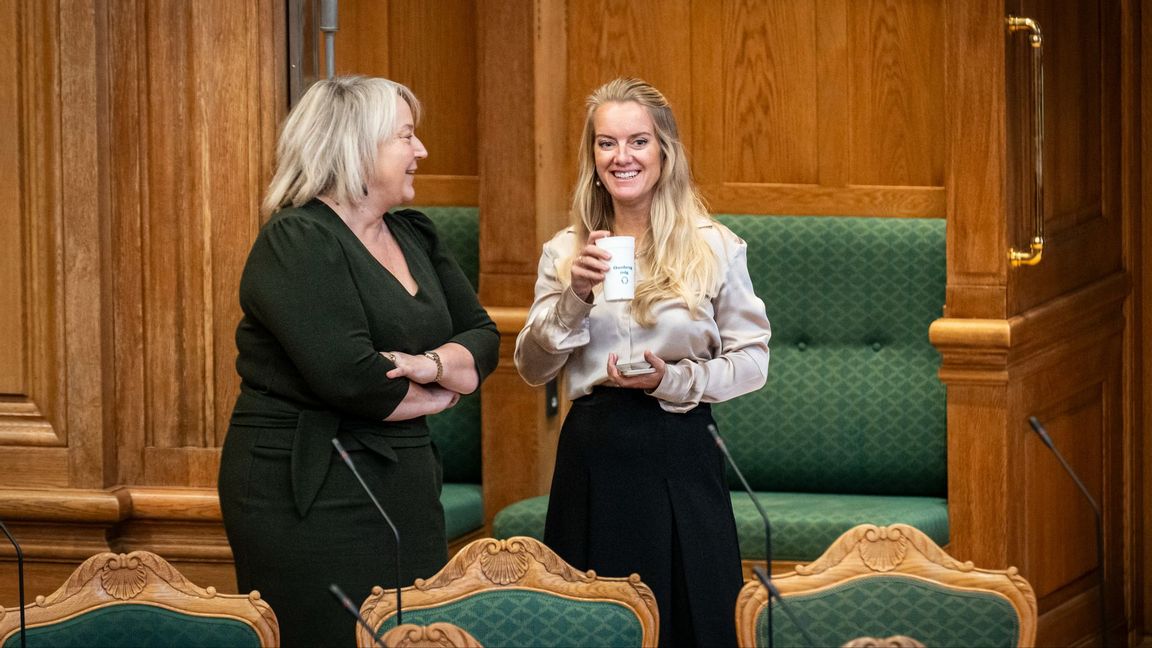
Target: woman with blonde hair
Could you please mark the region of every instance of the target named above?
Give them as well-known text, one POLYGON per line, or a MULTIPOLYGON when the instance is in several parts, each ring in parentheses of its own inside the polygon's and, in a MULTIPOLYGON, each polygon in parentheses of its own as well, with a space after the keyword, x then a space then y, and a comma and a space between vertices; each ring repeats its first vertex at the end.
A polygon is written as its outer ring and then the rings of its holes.
POLYGON ((674 116, 661 92, 637 79, 615 79, 589 96, 579 156, 579 175, 573 197, 573 224, 544 244, 529 321, 516 339, 515 362, 524 380, 536 386, 563 375, 572 406, 561 431, 547 517, 544 541, 573 566, 613 577, 636 573, 653 589, 660 607, 660 645, 735 645, 734 604, 743 579, 723 456, 706 429, 713 422, 709 405, 759 389, 766 381, 770 327, 762 301, 754 294, 746 263, 746 244, 708 214, 694 186, 674 116), (635 298, 630 301, 606 301, 601 290, 612 255, 596 242, 608 236, 633 236, 636 242, 635 298))
POLYGON ((254 242, 241 278, 239 295, 243 316, 236 333, 241 387, 223 449, 219 480, 221 508, 241 591, 259 590, 277 614, 283 646, 355 645, 355 623, 327 592, 336 583, 358 602, 375 586, 405 585, 438 572, 448 557, 440 494, 442 470, 424 418, 453 406, 461 394, 473 392, 497 364, 499 335, 463 273, 445 250, 430 219, 417 211, 393 209, 414 199, 413 176, 427 152, 415 132, 421 106, 409 89, 386 79, 339 77, 315 83, 288 116, 279 141, 277 166, 264 206, 271 217, 254 242), (339 438, 404 540, 396 566, 392 531, 330 442, 339 438))

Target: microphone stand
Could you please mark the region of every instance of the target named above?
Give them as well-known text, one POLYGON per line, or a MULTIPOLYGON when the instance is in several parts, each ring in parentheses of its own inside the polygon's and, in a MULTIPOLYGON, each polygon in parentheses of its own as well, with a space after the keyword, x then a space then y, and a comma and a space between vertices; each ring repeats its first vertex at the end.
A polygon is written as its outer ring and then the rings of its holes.
POLYGON ((349 468, 391 529, 395 539, 395 569, 397 606, 396 611, 396 625, 402 624, 401 583, 400 553, 399 555, 400 536, 396 527, 360 474, 345 449, 337 438, 332 438, 332 444, 338 453, 349 468))
MULTIPOLYGON (((745 491, 749 496, 764 523, 765 533, 766 564, 770 571, 772 559, 771 528, 769 518, 756 497, 752 489, 730 454, 714 423, 709 423, 707 429, 739 479, 745 491)), ((770 599, 767 610, 768 648, 772 648, 774 642, 773 619, 773 611, 770 599)), ((770 597, 776 588, 770 586, 769 591, 770 597)), ((770 575, 766 575, 765 581, 770 581, 770 575)))
POLYGON ((1107 633, 1106 588, 1102 514, 1101 510, 1085 485, 1058 450, 1045 428, 1035 416, 1030 416, 1028 420, 1030 425, 1044 444, 1049 448, 1059 461, 1065 471, 1071 478, 1093 510, 1095 518, 1095 529, 1099 574, 1099 612, 1101 631, 1101 642, 1103 646, 1108 646, 1107 633))
POLYGON ((0 521, 0 529, 12 544, 14 548, 17 561, 18 581, 20 642, 21 648, 25 648, 26 644, 26 613, 24 605, 25 592, 24 591, 24 566, 22 550, 19 544, 11 534, 6 526, 0 521))
POLYGON ((765 569, 759 566, 754 566, 753 571, 758 579, 764 586, 769 593, 769 604, 768 609, 770 614, 772 599, 775 599, 780 605, 782 609, 792 622, 801 632, 804 637, 807 644, 813 648, 817 645, 805 627, 793 613, 790 607, 786 605, 784 598, 771 580, 765 569))
POLYGON ((383 641, 366 621, 355 607, 353 603, 344 593, 339 586, 333 583, 329 585, 329 590, 340 602, 345 609, 354 616, 358 623, 369 632, 376 644, 382 648, 387 648, 383 641))

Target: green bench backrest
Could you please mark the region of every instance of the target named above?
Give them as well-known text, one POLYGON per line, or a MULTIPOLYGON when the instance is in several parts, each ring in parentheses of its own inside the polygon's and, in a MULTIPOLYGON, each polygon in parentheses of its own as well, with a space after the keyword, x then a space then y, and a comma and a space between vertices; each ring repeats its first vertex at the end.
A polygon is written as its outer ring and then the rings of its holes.
MULTIPOLYGON (((480 394, 478 389, 474 394, 463 397, 455 407, 446 412, 427 418, 431 436, 441 454, 444 470, 444 481, 451 483, 481 483, 481 427, 480 394)), ((440 237, 474 287, 478 289, 479 279, 478 207, 413 207, 427 215, 435 224, 440 237)))
MULTIPOLYGON (((483 646, 534 646, 539 648, 579 646, 588 648, 626 646, 640 646, 642 641, 642 627, 634 612, 624 605, 616 602, 579 600, 538 591, 514 589, 500 589, 482 592, 436 607, 403 610, 403 623, 425 625, 437 622, 448 622, 463 628, 483 646)), ((381 627, 381 632, 393 627, 396 619, 392 615, 381 627)))
POLYGON ((941 316, 945 297, 945 223, 943 219, 759 216, 720 216, 716 217, 747 242, 749 269, 757 294, 763 299, 772 324, 771 357, 767 385, 758 392, 715 406, 715 416, 732 454, 755 490, 768 491, 946 496, 945 391, 937 376, 939 356, 927 338, 930 323, 941 316))
MULTIPOLYGON (((186 614, 151 605, 133 604, 119 604, 96 609, 54 624, 28 628, 26 638, 28 646, 43 646, 87 648, 93 646, 123 646, 193 648, 259 648, 259 634, 242 620, 186 614)), ((21 645, 18 631, 4 641, 3 648, 17 648, 21 645)))
MULTIPOLYGON (((803 625, 818 645, 837 646, 861 636, 882 637, 905 634, 927 646, 961 646, 1004 647, 1017 645, 1020 629, 1018 616, 1010 601, 996 593, 956 589, 905 576, 889 575, 857 579, 813 594, 788 594, 785 600, 791 616, 775 609, 772 621, 774 646, 808 646, 797 624, 803 625)), ((767 646, 768 628, 767 607, 756 618, 757 646, 767 646)))

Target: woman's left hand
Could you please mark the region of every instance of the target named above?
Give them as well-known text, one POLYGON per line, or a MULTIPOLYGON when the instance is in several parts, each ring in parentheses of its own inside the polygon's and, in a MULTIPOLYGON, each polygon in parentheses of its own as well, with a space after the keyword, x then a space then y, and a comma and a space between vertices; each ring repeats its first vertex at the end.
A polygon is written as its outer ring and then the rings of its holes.
POLYGON ((437 374, 437 365, 432 359, 422 355, 411 355, 396 351, 380 352, 380 354, 397 366, 385 374, 392 379, 405 377, 414 382, 421 384, 428 384, 433 382, 437 374))
POLYGON ((666 372, 666 363, 650 351, 645 351, 644 358, 655 370, 651 373, 635 376, 623 376, 617 368, 618 355, 610 353, 608 357, 607 371, 609 379, 616 387, 652 390, 659 386, 666 372))

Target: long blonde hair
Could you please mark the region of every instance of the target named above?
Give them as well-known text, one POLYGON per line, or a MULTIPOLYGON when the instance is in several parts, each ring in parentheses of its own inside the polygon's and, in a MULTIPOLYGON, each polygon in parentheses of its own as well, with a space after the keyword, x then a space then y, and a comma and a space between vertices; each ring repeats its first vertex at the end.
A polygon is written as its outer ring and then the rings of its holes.
MULTIPOLYGON (((578 176, 572 200, 573 225, 579 241, 585 241, 592 230, 613 230, 615 215, 611 196, 598 180, 595 164, 595 138, 594 117, 598 108, 607 103, 635 102, 647 110, 653 122, 661 152, 661 173, 655 185, 650 212, 648 234, 637 245, 637 259, 644 263, 646 277, 637 284, 632 313, 636 322, 645 327, 655 324, 652 313, 655 302, 672 298, 682 298, 694 318, 701 316, 700 306, 708 297, 716 282, 717 264, 714 253, 698 232, 698 218, 711 218, 693 182, 687 156, 680 138, 675 118, 664 95, 648 83, 634 78, 618 78, 599 87, 586 99, 587 113, 580 144, 578 176)), ((579 254, 579 246, 567 261, 561 276, 570 276, 571 265, 579 254)))
POLYGON ((392 135, 397 127, 397 98, 405 100, 411 108, 415 121, 419 122, 422 107, 414 94, 405 86, 386 79, 360 76, 342 76, 318 81, 309 88, 286 119, 277 145, 277 167, 262 206, 264 213, 269 214, 288 205, 299 206, 320 195, 330 195, 336 202, 355 204, 364 198, 368 181, 374 168, 379 142, 392 135))

